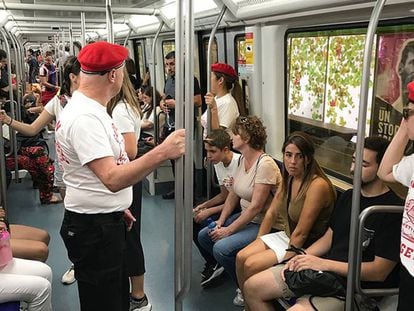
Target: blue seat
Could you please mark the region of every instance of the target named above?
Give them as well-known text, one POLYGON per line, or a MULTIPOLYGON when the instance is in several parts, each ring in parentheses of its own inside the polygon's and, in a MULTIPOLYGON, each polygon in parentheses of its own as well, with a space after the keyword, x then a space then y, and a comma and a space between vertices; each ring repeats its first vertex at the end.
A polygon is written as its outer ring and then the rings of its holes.
POLYGON ((18 302, 10 302, 0 303, 0 311, 19 311, 20 309, 20 302, 16 301, 18 302))

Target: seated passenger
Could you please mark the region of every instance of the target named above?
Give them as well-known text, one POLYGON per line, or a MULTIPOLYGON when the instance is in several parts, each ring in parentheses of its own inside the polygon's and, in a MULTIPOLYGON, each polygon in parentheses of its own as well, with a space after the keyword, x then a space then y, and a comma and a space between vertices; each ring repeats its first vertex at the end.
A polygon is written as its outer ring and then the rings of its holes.
MULTIPOLYGON (((254 275, 245 282, 244 287, 245 302, 250 310, 274 310, 272 300, 281 297, 291 297, 295 294, 289 289, 284 281, 283 270, 299 271, 305 269, 309 269, 334 272, 345 280, 348 270, 348 257, 352 195, 352 189, 345 192, 337 201, 330 221, 329 228, 321 238, 306 249, 306 255, 298 255, 294 257, 285 265, 278 265, 254 275)), ((362 288, 395 287, 398 283, 399 240, 400 236, 401 215, 392 213, 392 214, 379 213, 373 215, 367 220, 364 231, 369 233, 363 243, 363 249, 361 271, 362 288)), ((367 137, 365 141, 363 156, 360 205, 362 210, 373 205, 400 205, 404 202, 377 177, 377 170, 388 144, 386 139, 378 137, 367 137)), ((312 297, 312 303, 319 310, 344 310, 344 301, 333 297, 326 298, 318 297, 312 297)), ((313 310, 308 295, 299 298, 294 306, 289 310, 313 310)), ((351 167, 351 175, 354 170, 354 163, 351 167)))
MULTIPOLYGON (((154 139, 155 132, 154 125, 154 120, 153 97, 153 87, 148 87, 143 90, 142 94, 142 98, 144 105, 142 108, 143 118, 141 124, 141 132, 139 140, 139 155, 141 155, 153 148, 155 144, 154 139)), ((161 108, 159 107, 161 100, 161 96, 156 89, 156 112, 157 118, 159 115, 158 133, 159 137, 162 132, 164 125, 165 119, 164 114, 158 114, 161 112, 161 108)))
MULTIPOLYGON (((220 187, 220 193, 208 200, 196 206, 193 210, 194 215, 193 232, 193 240, 206 262, 202 275, 202 280, 201 285, 209 282, 214 278, 219 276, 225 270, 221 267, 218 267, 217 263, 213 256, 202 248, 198 242, 198 235, 201 229, 208 225, 207 220, 209 217, 214 221, 218 219, 223 208, 226 199, 229 192, 232 188, 234 180, 234 176, 239 162, 240 154, 231 151, 231 139, 228 133, 222 129, 216 129, 211 132, 204 141, 204 145, 207 153, 207 159, 213 163, 215 171, 220 187)), ((233 211, 239 212, 239 208, 233 211)))
MULTIPOLYGON (((223 63, 216 63, 211 66, 211 91, 205 95, 205 101, 211 113, 211 129, 217 129, 221 128, 225 129, 230 133, 236 119, 240 115, 245 115, 245 110, 243 105, 241 88, 238 82, 238 76, 234 68, 227 64, 223 63)), ((204 129, 203 134, 204 139, 207 135, 207 109, 201 117, 201 123, 204 129)))
POLYGON ((256 238, 262 219, 272 200, 272 194, 279 188, 282 179, 279 168, 271 157, 265 154, 263 150, 266 142, 267 135, 261 120, 255 116, 238 117, 233 128, 233 148, 241 152, 240 163, 234 176, 234 184, 227 197, 219 217, 216 222, 217 228, 210 232, 208 227, 200 231, 198 240, 203 249, 213 255, 219 265, 223 266, 236 284, 235 262, 237 253, 256 238), (230 215, 240 205, 242 212, 230 215))
MULTIPOLYGON (((49 245, 50 237, 47 231, 37 228, 24 225, 12 224, 9 225, 10 239, 10 243, 13 255, 13 257, 18 258, 34 260, 45 262, 47 260, 49 252, 48 245, 49 245)), ((6 214, 4 209, 0 207, 0 221, 5 221, 6 217, 6 214)))
POLYGON ((325 233, 336 197, 336 193, 330 181, 318 164, 314 157, 315 150, 311 138, 303 132, 294 132, 285 141, 282 148, 284 169, 282 189, 273 199, 272 203, 263 220, 256 240, 238 253, 236 263, 238 283, 242 291, 244 282, 251 276, 272 266, 292 256, 291 252, 285 253, 291 244, 296 247, 309 246, 325 233), (278 216, 283 220, 284 231, 268 234, 278 216))
MULTIPOLYGON (((51 289, 52 273, 50 267, 43 263, 36 261, 14 258, 8 264, 0 267, 0 303, 15 301, 23 301, 27 303, 28 310, 47 311, 52 310, 51 301, 51 289)), ((0 230, 5 230, 6 226, 5 223, 0 221, 0 230)))

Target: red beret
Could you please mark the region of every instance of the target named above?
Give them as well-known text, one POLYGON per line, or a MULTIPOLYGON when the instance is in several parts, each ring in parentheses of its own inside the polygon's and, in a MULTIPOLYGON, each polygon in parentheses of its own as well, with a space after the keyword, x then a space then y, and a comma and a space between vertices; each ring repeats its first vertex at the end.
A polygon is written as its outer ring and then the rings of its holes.
POLYGON ((128 50, 124 47, 116 44, 112 44, 105 41, 94 42, 83 47, 78 55, 78 60, 81 65, 82 71, 86 73, 92 73, 108 71, 121 65, 128 57, 128 50))
POLYGON ((225 74, 233 78, 237 78, 238 76, 236 72, 233 67, 227 64, 223 63, 214 63, 216 64, 212 64, 211 69, 213 72, 217 72, 225 74))
POLYGON ((413 81, 409 83, 408 83, 407 87, 408 93, 408 98, 410 102, 414 103, 414 81, 413 81))

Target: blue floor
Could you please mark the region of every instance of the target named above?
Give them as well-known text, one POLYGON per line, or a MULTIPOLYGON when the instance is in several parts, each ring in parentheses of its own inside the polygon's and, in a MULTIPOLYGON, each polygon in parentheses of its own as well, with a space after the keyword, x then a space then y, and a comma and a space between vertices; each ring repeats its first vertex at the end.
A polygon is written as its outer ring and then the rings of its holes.
MULTIPOLYGON (((174 249, 174 200, 166 201, 159 196, 152 197, 144 193, 143 200, 142 231, 142 239, 145 253, 146 267, 147 271, 145 275, 145 290, 155 311, 163 311, 174 310, 174 259, 173 255, 174 249)), ((37 190, 32 189, 32 183, 30 179, 26 179, 19 183, 11 183, 8 193, 9 217, 10 222, 40 227, 45 229, 51 234, 50 254, 47 262, 52 268, 54 274, 53 279, 53 306, 55 311, 78 311, 79 307, 76 283, 68 286, 62 285, 60 281, 62 275, 70 265, 65 248, 59 234, 59 230, 63 216, 63 204, 47 205, 40 205, 37 190)), ((228 278, 221 286, 205 290, 200 287, 200 272, 203 267, 203 261, 196 248, 193 245, 193 257, 192 280, 190 292, 184 301, 183 310, 209 311, 214 310, 242 310, 242 308, 234 306, 232 302, 235 292, 235 286, 228 278)))

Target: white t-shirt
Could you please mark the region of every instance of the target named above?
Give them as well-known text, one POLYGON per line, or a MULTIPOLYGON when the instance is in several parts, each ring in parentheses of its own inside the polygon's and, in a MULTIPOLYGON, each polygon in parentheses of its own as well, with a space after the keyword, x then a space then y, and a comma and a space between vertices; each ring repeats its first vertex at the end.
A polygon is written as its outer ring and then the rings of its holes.
POLYGON ((123 101, 120 101, 113 110, 112 115, 113 120, 116 126, 121 134, 134 132, 136 136, 137 142, 139 139, 141 128, 141 119, 140 115, 136 113, 132 108, 123 101))
POLYGON ((397 164, 393 168, 393 175, 396 180, 409 188, 405 203, 402 221, 401 236, 401 243, 400 256, 401 262, 413 277, 414 275, 414 154, 405 157, 397 164))
POLYGON ((214 165, 215 170, 219 185, 221 186, 224 185, 228 190, 233 187, 234 177, 236 171, 239 163, 240 154, 233 152, 233 156, 231 162, 226 168, 222 162, 214 165))
MULTIPOLYGON (((44 107, 44 108, 51 116, 55 117, 55 120, 58 120, 60 115, 64 107, 62 105, 60 101, 60 99, 58 95, 55 95, 44 107)), ((66 99, 67 102, 71 99, 65 95, 64 95, 66 99)))
MULTIPOLYGON (((231 94, 232 93, 228 93, 220 98, 215 97, 217 108, 218 117, 220 126, 226 128, 226 131, 231 135, 231 128, 240 114, 238 108, 236 101, 231 94)), ((201 123, 204 129, 203 134, 203 138, 207 138, 207 109, 201 117, 201 123)))
POLYGON ((56 147, 59 163, 63 165, 64 172, 63 179, 66 185, 65 209, 72 211, 86 214, 107 213, 118 211, 123 211, 131 205, 132 199, 132 187, 128 187, 115 193, 110 191, 89 168, 86 164, 96 159, 107 157, 113 157, 118 166, 129 162, 124 146, 124 141, 122 136, 107 113, 106 108, 97 102, 76 91, 73 95, 71 100, 62 112, 56 127, 56 147))

